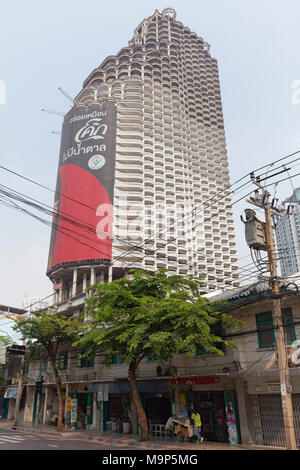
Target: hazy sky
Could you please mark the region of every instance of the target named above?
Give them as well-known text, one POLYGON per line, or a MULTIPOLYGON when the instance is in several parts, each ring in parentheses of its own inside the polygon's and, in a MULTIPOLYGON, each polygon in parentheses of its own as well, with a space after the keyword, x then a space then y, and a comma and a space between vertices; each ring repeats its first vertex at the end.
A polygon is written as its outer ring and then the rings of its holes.
MULTIPOLYGON (((0 164, 55 189, 60 137, 50 133, 61 129, 62 118, 40 112, 43 107, 67 112, 70 103, 57 91, 60 85, 73 97, 80 91, 84 79, 109 55, 115 54, 128 43, 136 26, 157 9, 175 7, 178 20, 211 44, 211 54, 218 59, 231 181, 233 182, 253 169, 300 149, 300 105, 292 102, 292 84, 300 78, 300 41, 299 28, 300 0, 271 1, 245 0, 173 0, 171 5, 163 1, 79 0, 17 1, 3 2, 1 6, 0 49, 0 83, 6 85, 6 104, 0 104, 0 164)), ((51 293, 52 285, 45 275, 50 234, 50 229, 33 219, 0 205, 1 225, 0 268, 1 304, 20 306, 24 296, 45 296, 51 293)), ((0 170, 0 182, 52 206, 53 194, 0 170)), ((243 227, 239 218, 245 206, 245 202, 234 206, 239 258, 250 254, 244 240, 243 227)), ((279 185, 278 192, 281 199, 291 195, 292 184, 288 181, 279 185)), ((300 172, 300 166, 292 170, 291 175, 300 172)), ((300 185, 300 179, 294 178, 294 186, 300 185)))

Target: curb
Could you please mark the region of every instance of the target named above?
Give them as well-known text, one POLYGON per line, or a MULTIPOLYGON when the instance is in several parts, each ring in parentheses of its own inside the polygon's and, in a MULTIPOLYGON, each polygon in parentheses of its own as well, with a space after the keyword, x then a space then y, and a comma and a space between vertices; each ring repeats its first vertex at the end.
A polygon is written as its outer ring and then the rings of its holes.
POLYGON ((14 430, 18 430, 23 432, 27 432, 41 434, 48 434, 69 438, 89 441, 93 441, 115 445, 139 445, 140 441, 133 439, 114 439, 111 437, 100 436, 88 434, 78 434, 71 432, 58 432, 55 430, 41 429, 28 426, 7 426, 14 430))
POLYGON ((64 437, 69 437, 67 436, 72 435, 73 437, 73 433, 68 432, 66 433, 62 432, 58 432, 54 430, 38 429, 33 427, 27 426, 26 427, 22 426, 11 426, 9 427, 13 430, 16 430, 34 433, 48 434, 52 434, 64 437))
MULTIPOLYGON (((61 436, 61 437, 72 440, 80 440, 98 442, 102 444, 108 444, 112 446, 118 446, 127 447, 132 446, 136 448, 145 449, 162 450, 163 448, 167 450, 179 450, 172 445, 172 443, 162 442, 161 443, 150 441, 143 442, 138 439, 130 438, 116 438, 85 433, 63 432, 58 432, 54 429, 42 429, 29 426, 14 426, 12 423, 5 427, 23 432, 28 432, 38 434, 61 436)), ((232 450, 275 450, 271 447, 259 446, 247 446, 242 444, 237 446, 232 446, 232 450)), ((214 450, 203 446, 202 448, 197 448, 197 450, 214 450)), ((189 450, 182 446, 182 450, 189 450)), ((280 448, 277 450, 285 450, 280 448)), ((217 451, 221 449, 213 449, 217 451)))
POLYGON ((63 433, 65 432, 60 433, 54 430, 46 429, 40 429, 28 426, 8 426, 14 430, 18 430, 23 432, 27 432, 39 434, 47 434, 59 436, 66 438, 76 439, 88 441, 98 442, 103 444, 107 444, 115 446, 130 446, 139 447, 144 449, 146 445, 150 449, 161 449, 161 445, 150 441, 144 442, 140 441, 137 439, 126 439, 118 438, 120 439, 115 439, 111 437, 100 436, 88 434, 80 435, 71 432, 63 433))
POLYGON ((133 439, 114 439, 111 437, 104 437, 91 435, 87 435, 85 436, 81 436, 79 439, 99 442, 116 446, 129 446, 131 445, 136 446, 140 444, 140 441, 133 439))

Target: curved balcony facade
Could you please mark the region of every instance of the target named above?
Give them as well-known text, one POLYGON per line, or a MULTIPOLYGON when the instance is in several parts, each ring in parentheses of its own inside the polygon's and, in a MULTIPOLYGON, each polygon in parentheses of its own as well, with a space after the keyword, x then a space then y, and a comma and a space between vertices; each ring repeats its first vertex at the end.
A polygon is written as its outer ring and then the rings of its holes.
POLYGON ((176 274, 196 274, 205 280, 204 291, 238 285, 236 249, 230 196, 224 189, 230 186, 217 61, 210 54, 210 46, 176 19, 176 12, 172 9, 166 9, 161 12, 157 11, 137 27, 127 46, 114 56, 110 56, 89 75, 75 101, 78 106, 109 100, 115 101, 117 112, 116 165, 114 203, 114 212, 125 211, 127 206, 129 230, 125 230, 118 217, 114 218, 112 266, 117 268, 140 267, 153 270, 163 266, 176 274), (158 248, 146 251, 145 241, 156 244, 159 239, 169 256, 162 259, 158 248), (220 253, 220 244, 229 257, 225 265, 220 253), (136 202, 140 209, 135 221, 133 207, 136 202), (122 253, 118 249, 121 239, 123 246, 122 253))

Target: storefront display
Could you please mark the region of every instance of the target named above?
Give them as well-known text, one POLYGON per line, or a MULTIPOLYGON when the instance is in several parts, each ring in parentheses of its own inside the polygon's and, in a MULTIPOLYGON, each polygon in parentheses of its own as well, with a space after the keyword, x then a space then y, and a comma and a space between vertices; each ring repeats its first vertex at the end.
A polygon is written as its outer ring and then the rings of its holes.
POLYGON ((71 393, 68 398, 67 405, 67 415, 68 423, 76 427, 83 429, 88 425, 93 424, 93 393, 71 393))
POLYGON ((228 429, 229 441, 232 444, 236 444, 240 443, 239 428, 235 403, 235 397, 233 391, 225 391, 224 394, 225 403, 226 417, 226 421, 228 429))
POLYGON ((142 393, 142 399, 143 405, 146 413, 148 422, 152 424, 165 424, 172 413, 170 392, 166 392, 164 393, 142 393))
POLYGON ((193 402, 195 410, 198 410, 201 416, 202 424, 202 434, 206 440, 216 442, 228 442, 228 434, 225 416, 225 412, 224 393, 220 391, 196 392, 193 392, 194 398, 193 402))

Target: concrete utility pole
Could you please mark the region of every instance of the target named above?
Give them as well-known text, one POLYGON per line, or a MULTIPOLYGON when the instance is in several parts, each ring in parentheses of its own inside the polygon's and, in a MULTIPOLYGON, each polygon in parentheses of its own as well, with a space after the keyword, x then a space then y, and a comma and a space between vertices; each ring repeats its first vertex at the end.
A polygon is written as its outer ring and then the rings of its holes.
POLYGON ((275 213, 279 215, 284 215, 275 208, 270 205, 270 193, 260 185, 260 180, 253 178, 253 182, 262 190, 261 198, 250 198, 249 202, 263 209, 265 213, 265 220, 264 229, 265 233, 270 273, 270 282, 272 290, 272 310, 274 321, 276 345, 277 349, 280 384, 281 391, 282 407, 286 444, 287 450, 297 450, 293 417, 292 396, 289 374, 289 370, 287 353, 285 340, 284 327, 280 300, 281 296, 277 274, 277 266, 271 212, 275 213))
MULTIPOLYGON (((18 386, 16 402, 15 408, 14 419, 14 426, 18 426, 18 421, 20 405, 23 389, 23 378, 25 359, 25 355, 21 355, 21 363, 18 376, 18 386)), ((23 340, 22 345, 25 346, 25 340, 23 340)))

